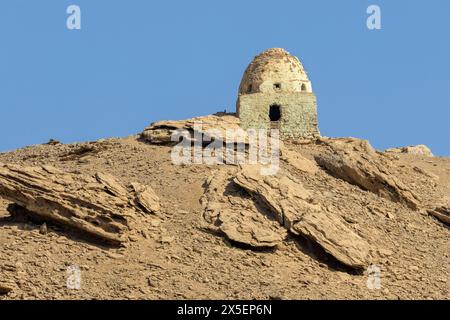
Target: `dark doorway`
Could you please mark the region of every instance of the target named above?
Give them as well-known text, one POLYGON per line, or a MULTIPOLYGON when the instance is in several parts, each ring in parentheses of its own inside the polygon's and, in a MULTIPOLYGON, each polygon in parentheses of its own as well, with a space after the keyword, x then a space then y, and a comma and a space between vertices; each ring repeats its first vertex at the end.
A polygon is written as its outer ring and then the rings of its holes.
POLYGON ((269 111, 269 115, 270 121, 275 122, 275 121, 279 121, 281 117, 281 110, 280 106, 275 104, 276 105, 271 105, 269 111))

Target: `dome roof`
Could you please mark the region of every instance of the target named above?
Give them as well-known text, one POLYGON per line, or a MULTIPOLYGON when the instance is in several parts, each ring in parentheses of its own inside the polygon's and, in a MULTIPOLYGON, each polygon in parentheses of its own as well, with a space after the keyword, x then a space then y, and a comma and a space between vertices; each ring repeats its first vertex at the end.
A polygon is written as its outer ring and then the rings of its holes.
POLYGON ((247 68, 242 79, 239 90, 239 94, 248 94, 262 92, 312 92, 311 84, 300 60, 282 48, 273 48, 267 50, 256 56, 247 68))

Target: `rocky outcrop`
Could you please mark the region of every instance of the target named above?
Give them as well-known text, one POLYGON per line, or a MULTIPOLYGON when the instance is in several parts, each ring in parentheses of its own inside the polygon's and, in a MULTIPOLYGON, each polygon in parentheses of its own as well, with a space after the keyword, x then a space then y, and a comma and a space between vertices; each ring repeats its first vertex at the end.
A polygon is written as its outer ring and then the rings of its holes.
POLYGON ((159 199, 150 187, 137 184, 125 186, 111 175, 97 173, 93 176, 64 172, 50 166, 34 167, 28 167, 0 164, 0 196, 14 203, 29 215, 33 217, 67 227, 115 245, 122 244, 128 240, 128 234, 133 230, 139 228, 141 218, 150 213, 156 213, 159 209, 159 199))
POLYGON ((141 133, 141 139, 150 143, 159 144, 167 144, 176 143, 179 141, 172 141, 171 138, 175 130, 187 130, 191 135, 191 140, 195 140, 194 132, 204 135, 209 141, 216 139, 224 141, 227 137, 227 130, 229 135, 228 140, 230 141, 246 143, 248 142, 245 131, 239 127, 239 118, 233 114, 219 113, 217 114, 184 120, 174 121, 160 121, 153 123, 141 133))
POLYGON ((428 157, 434 157, 434 156, 430 148, 429 148, 425 145, 418 145, 416 146, 410 146, 398 148, 392 148, 385 150, 385 152, 390 153, 400 153, 418 155, 428 157))
POLYGON ((249 192, 277 215, 278 220, 286 229, 295 234, 309 238, 344 265, 358 269, 366 266, 369 249, 368 243, 349 228, 336 212, 329 212, 320 204, 316 203, 314 194, 291 176, 284 174, 277 176, 260 176, 259 166, 244 166, 235 178, 234 182, 249 192))
POLYGON ((230 181, 230 177, 225 173, 217 170, 206 182, 206 191, 202 201, 205 211, 204 218, 213 225, 210 227, 222 233, 229 239, 238 243, 250 246, 256 248, 265 248, 276 247, 283 239, 286 235, 285 231, 269 213, 266 215, 260 213, 256 207, 252 199, 230 181))
POLYGON ((450 227, 450 208, 446 206, 442 206, 432 210, 428 210, 428 212, 429 214, 445 224, 449 225, 450 227))
POLYGON ((393 174, 389 170, 389 165, 387 160, 382 158, 370 145, 367 141, 363 140, 349 138, 347 139, 322 139, 322 143, 328 147, 328 151, 315 157, 317 163, 326 169, 334 177, 339 178, 357 186, 365 190, 370 191, 380 196, 406 205, 410 208, 414 210, 418 209, 418 200, 416 195, 393 174))
POLYGON ((248 245, 255 248, 262 248, 275 247, 283 240, 284 232, 276 232, 275 228, 269 224, 263 216, 259 215, 255 211, 249 210, 224 209, 221 212, 217 220, 220 226, 219 229, 231 240, 240 243, 248 245))
POLYGON ((302 172, 310 174, 314 174, 318 172, 319 168, 317 165, 317 163, 304 157, 300 154, 294 151, 284 148, 282 148, 282 155, 281 159, 296 169, 302 172))

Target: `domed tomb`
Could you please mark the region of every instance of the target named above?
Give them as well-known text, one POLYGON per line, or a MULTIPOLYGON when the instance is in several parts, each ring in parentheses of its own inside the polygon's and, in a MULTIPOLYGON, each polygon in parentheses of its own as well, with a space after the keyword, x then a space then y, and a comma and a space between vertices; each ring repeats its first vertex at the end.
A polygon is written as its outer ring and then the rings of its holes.
POLYGON ((313 92, 311 83, 299 59, 280 48, 274 48, 265 51, 254 58, 246 70, 241 81, 237 103, 237 113, 240 119, 241 125, 244 129, 279 129, 282 137, 309 138, 319 136, 319 132, 317 124, 317 115, 316 98, 313 92))

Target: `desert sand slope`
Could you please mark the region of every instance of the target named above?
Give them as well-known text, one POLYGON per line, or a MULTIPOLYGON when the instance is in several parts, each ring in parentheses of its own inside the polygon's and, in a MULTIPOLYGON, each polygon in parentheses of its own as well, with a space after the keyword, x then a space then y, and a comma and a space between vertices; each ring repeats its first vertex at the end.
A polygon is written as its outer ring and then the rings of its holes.
POLYGON ((179 298, 208 299, 270 299, 450 299, 450 231, 445 222, 450 204, 450 159, 397 152, 384 153, 373 150, 367 142, 356 139, 322 139, 297 143, 285 142, 282 151, 281 169, 279 175, 265 179, 257 176, 253 170, 230 165, 212 166, 201 165, 179 166, 171 164, 171 147, 163 143, 152 144, 133 137, 67 145, 55 143, 28 147, 0 155, 0 248, 0 299, 92 299, 175 299, 179 298), (381 271, 381 290, 371 290, 367 287, 368 265, 378 265, 381 271), (81 289, 67 289, 67 268, 77 265, 81 271, 81 289), (85 237, 86 230, 120 241, 113 245, 85 237), (51 200, 53 218, 40 211, 48 196, 51 200), (109 218, 102 217, 89 203, 104 207, 109 218), (125 211, 129 223, 116 229, 117 219, 121 221, 125 211), (17 205, 37 212, 19 215, 17 205), (26 174, 32 175, 35 185, 27 184, 26 174), (73 224, 73 215, 79 219, 81 225, 73 224))

